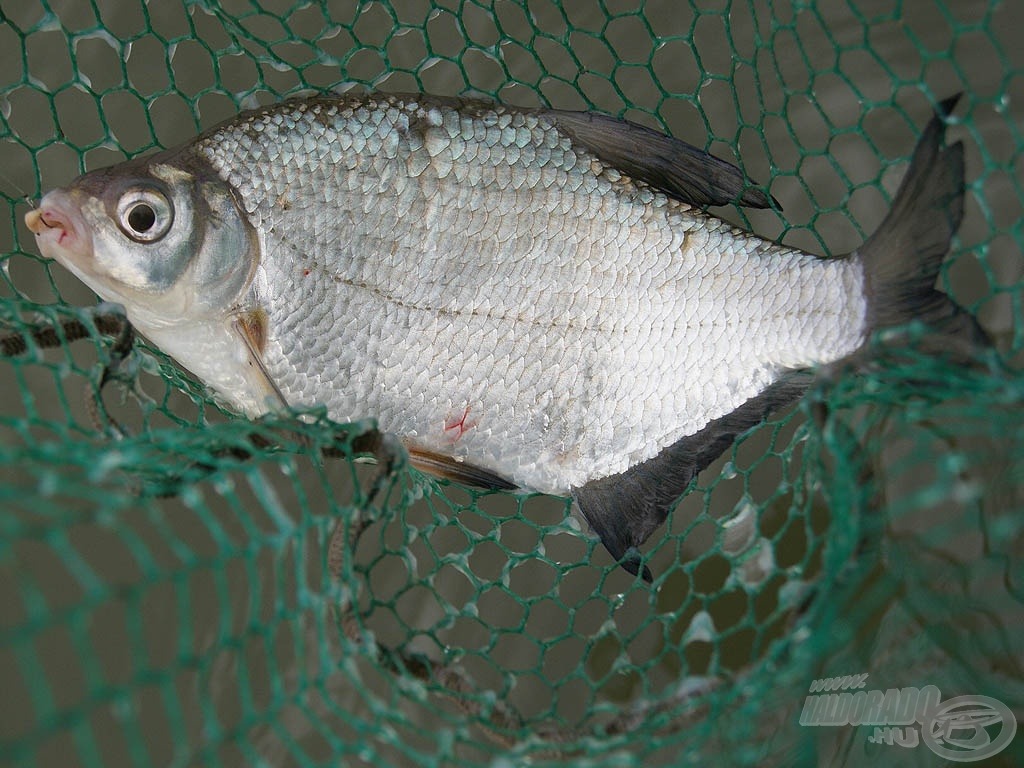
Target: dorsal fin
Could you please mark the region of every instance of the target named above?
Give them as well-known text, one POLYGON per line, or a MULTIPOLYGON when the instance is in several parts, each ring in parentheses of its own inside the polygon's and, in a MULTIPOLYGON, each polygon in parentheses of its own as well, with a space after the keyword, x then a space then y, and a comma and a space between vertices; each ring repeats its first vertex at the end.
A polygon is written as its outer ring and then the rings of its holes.
POLYGON ((685 142, 649 128, 627 121, 596 113, 551 110, 547 112, 554 120, 558 128, 580 146, 634 179, 642 181, 673 198, 700 207, 732 203, 756 208, 781 207, 774 199, 750 182, 737 167, 685 142))

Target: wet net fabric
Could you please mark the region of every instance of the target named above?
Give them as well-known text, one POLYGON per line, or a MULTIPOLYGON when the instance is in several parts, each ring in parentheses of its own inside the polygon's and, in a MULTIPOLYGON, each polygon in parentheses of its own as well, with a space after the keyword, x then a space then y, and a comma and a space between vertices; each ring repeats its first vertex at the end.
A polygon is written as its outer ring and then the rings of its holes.
MULTIPOLYGON (((1015 32, 1024 22, 1015 3, 836 4, 830 12, 786 3, 550 2, 225 2, 0 2, 0 682, 0 761, 14 765, 496 765, 864 764, 870 760, 935 765, 932 751, 869 741, 871 727, 800 725, 809 686, 817 678, 868 673, 868 689, 936 685, 944 696, 984 694, 1024 716, 1024 585, 1019 564, 1024 538, 1024 286, 1022 184, 1024 66, 1015 32), (964 90, 949 133, 967 144, 967 214, 940 282, 993 335, 993 348, 953 360, 924 353, 921 327, 876 343, 868 366, 825 371, 799 406, 742 436, 696 483, 644 549, 655 582, 648 586, 618 568, 559 498, 473 491, 418 474, 367 423, 336 425, 317 412, 251 423, 220 409, 201 385, 141 339, 125 338, 117 315, 59 267, 43 261, 22 221, 31 199, 87 170, 180 142, 243 108, 353 84, 358 87, 489 97, 516 104, 599 110, 666 130, 741 166, 780 201, 783 210, 720 212, 757 233, 828 256, 850 252, 880 223, 932 104, 964 90)), ((997 759, 1024 761, 1019 737, 997 759)))

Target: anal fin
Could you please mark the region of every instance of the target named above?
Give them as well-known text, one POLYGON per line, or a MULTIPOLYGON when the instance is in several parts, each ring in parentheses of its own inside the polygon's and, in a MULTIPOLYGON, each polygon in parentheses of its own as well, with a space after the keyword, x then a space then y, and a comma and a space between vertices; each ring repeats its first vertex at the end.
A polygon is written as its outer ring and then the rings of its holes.
POLYGON ((652 580, 651 571, 644 566, 638 549, 665 520, 672 506, 697 475, 731 446, 737 436, 764 420, 772 412, 795 402, 804 394, 811 380, 810 374, 795 372, 789 374, 732 412, 709 423, 701 430, 665 448, 656 456, 621 473, 591 481, 571 492, 584 517, 613 557, 628 571, 636 576, 639 572, 648 583, 652 580))

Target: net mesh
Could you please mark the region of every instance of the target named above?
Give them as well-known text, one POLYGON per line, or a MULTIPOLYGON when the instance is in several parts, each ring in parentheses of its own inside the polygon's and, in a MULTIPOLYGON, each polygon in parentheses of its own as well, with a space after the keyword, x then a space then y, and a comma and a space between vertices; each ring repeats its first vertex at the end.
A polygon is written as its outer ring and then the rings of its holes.
MULTIPOLYGON (((1024 69, 1017 33, 1024 20, 1019 3, 861 2, 822 4, 597 0, 570 3, 455 0, 313 3, 0 0, 0 392, 0 674, 0 760, 13 765, 453 765, 863 764, 880 760, 934 766, 932 751, 869 742, 870 727, 803 727, 798 722, 811 681, 826 676, 869 673, 868 688, 937 685, 944 696, 989 695, 1024 715, 1024 592, 1019 565, 1024 533, 1022 172, 1024 69), (425 477, 400 461, 359 462, 389 453, 370 423, 337 426, 318 413, 251 423, 221 410, 200 385, 140 339, 106 383, 102 373, 125 351, 116 312, 37 252, 22 220, 32 200, 82 171, 180 142, 243 108, 342 85, 494 98, 514 104, 600 110, 663 129, 739 164, 782 202, 784 212, 723 210, 722 215, 767 236, 826 255, 851 251, 880 223, 931 104, 965 90, 951 133, 966 140, 968 171, 967 215, 940 281, 990 331, 996 343, 969 366, 913 352, 913 341, 878 346, 868 369, 835 371, 820 379, 799 407, 748 433, 699 479, 646 548, 655 583, 648 587, 618 569, 558 498, 476 492, 425 477)), ((1024 763, 1024 742, 1019 737, 993 760, 1024 763)))

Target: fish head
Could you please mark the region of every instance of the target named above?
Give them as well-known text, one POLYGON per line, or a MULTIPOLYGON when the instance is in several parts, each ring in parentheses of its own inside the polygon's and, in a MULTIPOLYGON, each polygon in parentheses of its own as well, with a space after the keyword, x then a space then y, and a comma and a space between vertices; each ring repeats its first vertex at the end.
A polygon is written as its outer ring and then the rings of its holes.
POLYGON ((237 304, 252 279, 259 260, 259 243, 255 231, 230 187, 197 157, 180 152, 172 155, 159 155, 87 173, 64 188, 50 191, 26 217, 26 225, 35 234, 42 256, 57 260, 105 300, 123 303, 133 324, 145 333, 147 328, 193 323, 237 304))
POLYGON ((161 154, 84 174, 64 188, 50 191, 26 217, 26 225, 35 235, 42 255, 59 262, 105 300, 122 304, 132 325, 213 389, 225 403, 248 415, 257 416, 283 403, 283 397, 263 367, 261 354, 266 335, 266 315, 253 287, 259 267, 262 242, 233 189, 198 155, 186 149, 161 154))

